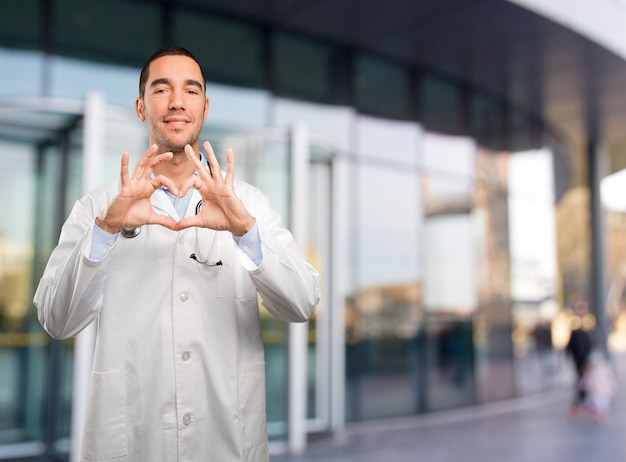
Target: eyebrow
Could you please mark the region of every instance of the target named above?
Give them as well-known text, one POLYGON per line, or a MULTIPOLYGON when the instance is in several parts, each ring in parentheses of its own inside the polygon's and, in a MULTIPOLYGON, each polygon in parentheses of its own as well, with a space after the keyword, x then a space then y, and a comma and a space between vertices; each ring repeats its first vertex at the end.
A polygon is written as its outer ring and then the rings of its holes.
MULTIPOLYGON (((153 80, 150 84, 150 88, 152 88, 158 85, 163 84, 169 85, 170 83, 170 79, 166 78, 158 78, 153 80)), ((185 82, 186 85, 191 85, 197 87, 201 90, 203 90, 203 88, 202 84, 198 81, 194 79, 187 79, 185 82)))

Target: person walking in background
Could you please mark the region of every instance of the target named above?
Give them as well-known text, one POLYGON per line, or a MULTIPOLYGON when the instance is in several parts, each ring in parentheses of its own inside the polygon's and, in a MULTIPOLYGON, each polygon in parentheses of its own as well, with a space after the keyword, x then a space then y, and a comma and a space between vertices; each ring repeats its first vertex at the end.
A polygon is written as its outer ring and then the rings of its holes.
POLYGON ((576 415, 585 404, 585 391, 580 385, 587 364, 592 350, 592 342, 589 332, 585 330, 583 321, 584 316, 588 314, 588 304, 584 301, 578 301, 575 307, 576 316, 571 319, 571 332, 570 337, 566 346, 566 353, 572 358, 576 373, 576 381, 574 397, 568 411, 570 415, 576 415))
POLYGON ((84 431, 81 460, 103 460, 157 462, 187 461, 266 462, 269 458, 265 404, 265 370, 257 292, 270 315, 288 322, 307 322, 320 299, 318 272, 303 259, 295 241, 264 194, 253 186, 235 179, 234 154, 226 151, 226 172, 222 172, 209 142, 204 143, 204 156, 199 150, 199 136, 209 108, 204 75, 196 58, 183 47, 167 47, 156 52, 142 69, 135 107, 138 118, 147 125, 150 145, 130 175, 128 153, 122 153, 119 181, 94 189, 76 203, 62 229, 57 247, 53 250, 34 297, 39 320, 49 335, 60 340, 76 335, 95 320, 98 328, 84 431))

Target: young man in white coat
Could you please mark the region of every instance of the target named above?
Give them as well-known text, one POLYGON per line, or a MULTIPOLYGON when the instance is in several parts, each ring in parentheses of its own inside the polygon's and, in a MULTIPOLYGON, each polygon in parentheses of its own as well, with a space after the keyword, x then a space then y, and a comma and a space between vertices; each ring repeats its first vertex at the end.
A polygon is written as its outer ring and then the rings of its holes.
POLYGON ((41 324, 52 337, 62 339, 74 336, 95 320, 98 326, 81 459, 158 462, 187 461, 268 461, 265 403, 264 357, 257 300, 257 291, 269 313, 281 320, 302 323, 310 318, 319 300, 319 275, 302 257, 295 242, 261 191, 234 178, 234 156, 229 149, 226 154, 227 169, 223 173, 208 142, 200 153, 198 138, 209 109, 204 76, 197 60, 184 48, 170 47, 157 51, 142 69, 136 111, 139 119, 147 124, 151 145, 129 174, 129 154, 122 153, 120 180, 91 191, 74 205, 33 298, 41 324))

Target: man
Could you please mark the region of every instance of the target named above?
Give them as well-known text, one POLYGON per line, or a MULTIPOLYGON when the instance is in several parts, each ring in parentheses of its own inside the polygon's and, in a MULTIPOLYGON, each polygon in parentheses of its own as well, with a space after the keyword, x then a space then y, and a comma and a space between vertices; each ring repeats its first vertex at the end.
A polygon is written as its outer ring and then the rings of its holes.
POLYGON ((201 159, 198 138, 209 108, 203 73, 196 59, 186 49, 170 47, 157 51, 142 69, 136 111, 140 120, 147 123, 150 145, 130 175, 128 152, 122 154, 120 180, 90 192, 75 204, 49 261, 34 298, 41 324, 53 338, 71 338, 96 319, 98 328, 81 456, 83 460, 150 461, 268 461, 265 403, 264 355, 261 339, 257 291, 270 314, 284 321, 303 322, 310 318, 319 299, 318 273, 302 258, 293 239, 260 190, 234 179, 234 153, 227 151, 227 170, 223 174, 209 143, 204 143, 207 165, 201 159))

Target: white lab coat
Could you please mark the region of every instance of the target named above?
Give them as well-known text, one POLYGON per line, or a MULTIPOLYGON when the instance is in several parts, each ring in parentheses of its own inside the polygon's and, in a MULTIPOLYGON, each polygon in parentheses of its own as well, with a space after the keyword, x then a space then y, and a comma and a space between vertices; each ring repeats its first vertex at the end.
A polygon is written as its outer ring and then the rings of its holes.
MULTIPOLYGON (((175 232, 157 225, 144 225, 139 235, 131 239, 120 236, 104 260, 96 263, 88 259, 95 216, 107 206, 120 188, 116 182, 94 190, 76 203, 62 230, 58 246, 53 251, 34 298, 40 322, 51 336, 61 339, 74 336, 96 319, 98 327, 85 424, 81 461, 124 461, 167 462, 178 461, 253 462, 269 460, 266 429, 264 356, 257 299, 257 290, 270 314, 281 320, 303 322, 310 318, 319 299, 318 273, 303 260, 296 244, 265 196, 257 189, 243 182, 236 182, 236 191, 257 222, 262 245, 263 260, 259 268, 238 249, 230 232, 217 232, 215 259, 222 260, 223 266, 208 267, 189 258, 196 251, 196 232, 200 233, 206 254, 216 231, 193 228, 175 232)), ((152 196, 152 205, 157 212, 179 218, 166 194, 159 190, 152 196)), ((201 195, 195 190, 186 214, 193 214, 201 195)))

